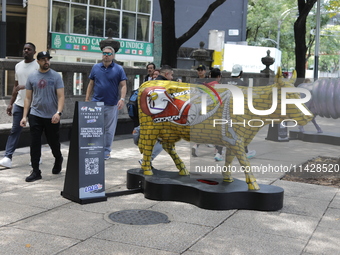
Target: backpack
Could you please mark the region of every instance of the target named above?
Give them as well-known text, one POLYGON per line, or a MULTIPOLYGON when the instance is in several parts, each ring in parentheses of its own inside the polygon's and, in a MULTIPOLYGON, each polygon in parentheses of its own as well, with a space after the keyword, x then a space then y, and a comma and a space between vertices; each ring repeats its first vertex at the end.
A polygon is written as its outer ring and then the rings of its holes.
POLYGON ((137 121, 139 120, 138 111, 138 89, 134 90, 133 90, 128 102, 126 105, 127 106, 128 114, 131 119, 135 121, 137 121))

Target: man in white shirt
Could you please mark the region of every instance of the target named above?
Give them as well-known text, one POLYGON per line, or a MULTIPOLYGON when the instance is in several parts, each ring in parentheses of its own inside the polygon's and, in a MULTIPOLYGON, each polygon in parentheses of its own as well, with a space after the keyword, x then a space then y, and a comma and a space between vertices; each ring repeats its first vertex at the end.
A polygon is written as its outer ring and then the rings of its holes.
POLYGON ((24 101, 26 94, 26 89, 25 89, 27 78, 31 73, 39 68, 38 62, 34 60, 34 56, 36 52, 36 48, 33 43, 27 42, 24 46, 23 50, 23 54, 24 60, 20 61, 15 67, 15 83, 13 88, 12 95, 11 99, 6 111, 9 116, 13 116, 13 119, 11 132, 7 140, 5 156, 0 161, 0 166, 8 168, 12 168, 12 156, 18 144, 22 128, 20 124, 23 114, 24 105, 24 101))

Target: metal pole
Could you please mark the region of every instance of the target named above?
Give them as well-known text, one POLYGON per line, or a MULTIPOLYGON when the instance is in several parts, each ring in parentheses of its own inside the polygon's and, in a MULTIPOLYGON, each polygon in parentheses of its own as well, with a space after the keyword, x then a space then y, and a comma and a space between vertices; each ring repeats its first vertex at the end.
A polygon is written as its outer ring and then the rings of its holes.
POLYGON ((315 50, 314 67, 314 81, 318 79, 318 74, 319 56, 319 52, 320 34, 320 0, 317 0, 317 14, 316 19, 317 17, 316 26, 315 44, 315 50))
POLYGON ((281 25, 283 20, 279 20, 278 23, 278 27, 277 38, 276 43, 277 41, 277 49, 279 49, 280 41, 280 33, 281 25))

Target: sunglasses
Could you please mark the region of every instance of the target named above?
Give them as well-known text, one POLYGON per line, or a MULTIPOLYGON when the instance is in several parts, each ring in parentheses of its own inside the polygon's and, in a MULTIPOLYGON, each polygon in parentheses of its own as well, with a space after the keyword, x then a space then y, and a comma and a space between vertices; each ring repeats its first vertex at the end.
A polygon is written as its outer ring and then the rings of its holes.
POLYGON ((110 56, 114 54, 110 52, 109 52, 103 52, 103 55, 107 55, 110 56))

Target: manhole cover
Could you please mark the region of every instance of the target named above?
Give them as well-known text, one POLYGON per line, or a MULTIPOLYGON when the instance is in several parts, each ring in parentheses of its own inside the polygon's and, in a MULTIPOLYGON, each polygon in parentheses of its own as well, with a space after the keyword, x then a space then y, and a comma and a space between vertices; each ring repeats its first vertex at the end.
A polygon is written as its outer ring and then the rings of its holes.
POLYGON ((148 210, 125 210, 116 212, 110 214, 109 217, 112 221, 125 224, 136 225, 149 225, 163 223, 168 223, 169 221, 168 217, 164 214, 159 212, 148 210))

